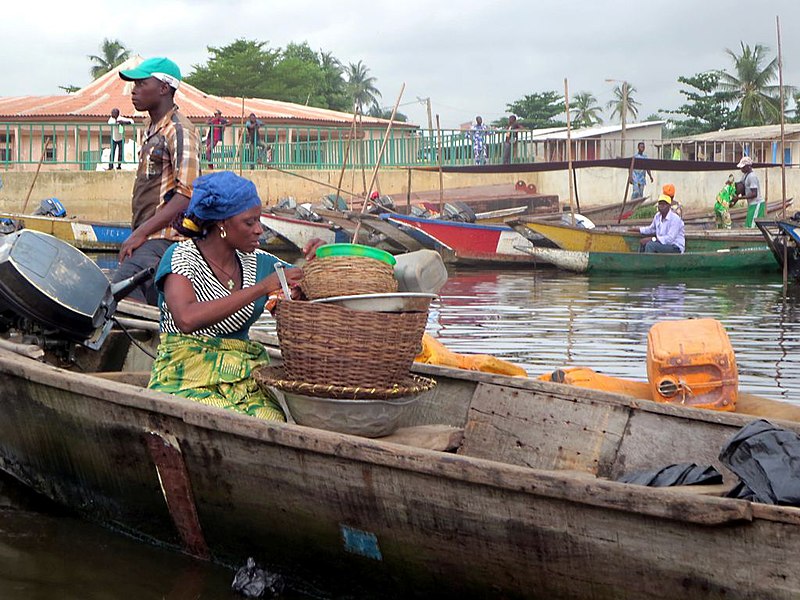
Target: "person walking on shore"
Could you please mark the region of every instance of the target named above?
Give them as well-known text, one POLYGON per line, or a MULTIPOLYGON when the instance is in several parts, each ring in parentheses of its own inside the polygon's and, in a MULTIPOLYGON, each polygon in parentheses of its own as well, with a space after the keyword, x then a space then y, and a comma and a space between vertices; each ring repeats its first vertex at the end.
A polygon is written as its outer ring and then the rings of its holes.
POLYGON ((120 116, 120 112, 118 108, 113 108, 107 123, 111 126, 111 150, 109 158, 109 163, 108 170, 112 170, 114 161, 115 153, 117 154, 117 170, 121 170, 121 164, 124 160, 124 124, 134 124, 133 119, 120 116))

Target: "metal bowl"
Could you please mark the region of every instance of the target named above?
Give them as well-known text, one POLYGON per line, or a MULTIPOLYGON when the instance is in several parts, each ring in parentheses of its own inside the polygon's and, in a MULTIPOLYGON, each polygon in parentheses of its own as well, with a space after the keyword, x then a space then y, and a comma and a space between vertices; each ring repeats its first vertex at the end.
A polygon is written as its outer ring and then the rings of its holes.
POLYGON ((314 303, 330 303, 350 309, 360 311, 389 312, 426 312, 432 300, 438 296, 436 294, 416 292, 399 292, 397 293, 385 293, 339 296, 317 299, 310 301, 314 303))
POLYGON ((316 397, 285 391, 283 395, 289 412, 297 424, 343 433, 373 438, 389 435, 397 429, 401 418, 414 404, 422 394, 411 395, 390 400, 347 400, 316 397))

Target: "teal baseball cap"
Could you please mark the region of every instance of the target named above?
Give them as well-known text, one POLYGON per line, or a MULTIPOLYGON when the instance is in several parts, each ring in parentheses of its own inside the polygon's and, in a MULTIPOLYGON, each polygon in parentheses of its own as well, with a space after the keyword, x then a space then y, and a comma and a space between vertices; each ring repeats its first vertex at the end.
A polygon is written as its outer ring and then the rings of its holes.
POLYGON ((135 68, 120 71, 120 76, 123 80, 130 81, 142 80, 153 77, 168 84, 175 89, 178 89, 182 78, 180 70, 176 63, 167 58, 161 57, 153 57, 145 60, 135 68))

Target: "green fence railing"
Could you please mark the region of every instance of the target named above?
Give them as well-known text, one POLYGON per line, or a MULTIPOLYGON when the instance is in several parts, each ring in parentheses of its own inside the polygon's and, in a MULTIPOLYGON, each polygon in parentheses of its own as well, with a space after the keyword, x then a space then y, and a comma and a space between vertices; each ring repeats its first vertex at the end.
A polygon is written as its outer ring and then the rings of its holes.
MULTIPOLYGON (((339 169, 346 158, 348 165, 354 168, 370 168, 376 163, 386 130, 375 128, 364 128, 348 144, 349 128, 262 126, 256 139, 251 142, 246 135, 244 126, 237 123, 226 127, 222 141, 209 150, 205 142, 209 125, 198 124, 201 158, 205 166, 229 169, 262 169, 271 166, 290 169, 339 169)), ((31 165, 74 167, 84 171, 103 170, 108 166, 111 142, 111 125, 105 124, 40 122, 34 123, 7 123, 0 123, 0 168, 12 169, 18 166, 31 165)), ((459 130, 443 130, 440 138, 418 129, 393 129, 388 137, 381 164, 388 167, 434 166, 439 163, 439 150, 443 166, 475 164, 472 134, 459 130)), ((543 152, 541 142, 534 142, 532 132, 520 131, 514 146, 512 162, 530 162, 538 159, 543 152)), ((124 127, 124 155, 122 163, 130 168, 136 164, 142 124, 133 124, 124 127)), ((487 164, 500 164, 503 159, 505 131, 489 131, 484 134, 485 160, 487 164)))

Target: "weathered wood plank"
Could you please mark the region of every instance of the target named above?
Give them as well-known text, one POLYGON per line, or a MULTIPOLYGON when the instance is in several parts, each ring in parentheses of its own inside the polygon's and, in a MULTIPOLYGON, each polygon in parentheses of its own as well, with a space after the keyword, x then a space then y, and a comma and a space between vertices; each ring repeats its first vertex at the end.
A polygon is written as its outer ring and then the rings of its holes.
POLYGON ((420 425, 420 426, 400 428, 390 435, 380 438, 381 441, 438 451, 452 451, 459 447, 463 439, 464 429, 443 425, 420 425))
POLYGON ((629 410, 625 407, 598 403, 581 403, 545 394, 522 394, 520 390, 483 384, 479 384, 474 394, 460 454, 539 469, 579 470, 601 475, 609 472, 627 423, 629 410))

